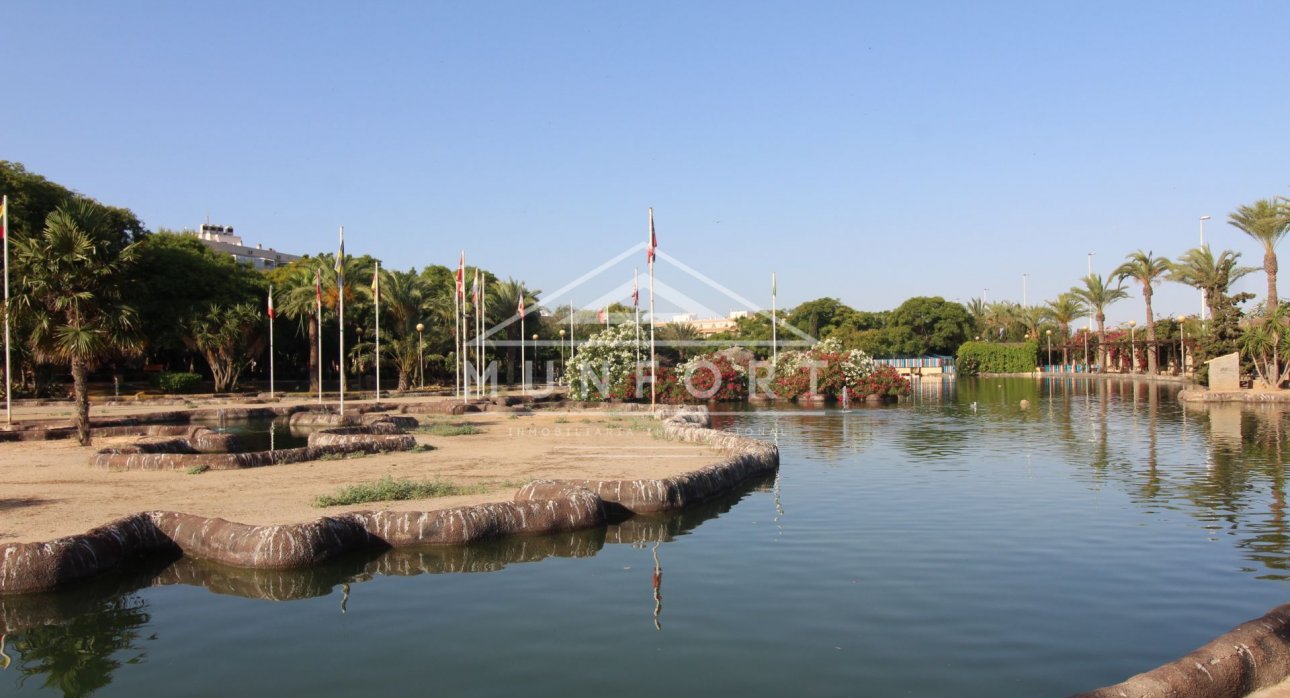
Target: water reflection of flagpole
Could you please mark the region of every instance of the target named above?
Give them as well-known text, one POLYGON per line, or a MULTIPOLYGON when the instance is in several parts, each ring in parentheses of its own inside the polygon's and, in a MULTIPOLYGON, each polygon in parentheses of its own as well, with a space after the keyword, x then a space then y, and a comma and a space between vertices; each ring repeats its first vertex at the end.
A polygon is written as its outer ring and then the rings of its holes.
MULTIPOLYGON (((781 520, 784 514, 781 497, 781 479, 782 467, 777 467, 775 471, 775 477, 773 485, 773 495, 776 514, 773 520, 776 525, 779 532, 782 536, 783 528, 781 520)), ((777 410, 774 415, 773 428, 773 440, 777 450, 779 447, 779 415, 777 410)))
POLYGON ((6 639, 6 634, 0 634, 0 670, 6 669, 10 666, 12 659, 4 652, 6 639))
POLYGON ((652 577, 652 582, 653 596, 655 604, 653 614, 653 620, 656 630, 661 630, 661 624, 659 618, 662 608, 661 583, 662 576, 661 565, 658 554, 658 550, 661 543, 661 537, 655 544, 652 551, 654 566, 652 577))
POLYGON ((347 614, 347 604, 350 592, 350 586, 348 582, 342 584, 342 598, 340 608, 342 614, 347 614))

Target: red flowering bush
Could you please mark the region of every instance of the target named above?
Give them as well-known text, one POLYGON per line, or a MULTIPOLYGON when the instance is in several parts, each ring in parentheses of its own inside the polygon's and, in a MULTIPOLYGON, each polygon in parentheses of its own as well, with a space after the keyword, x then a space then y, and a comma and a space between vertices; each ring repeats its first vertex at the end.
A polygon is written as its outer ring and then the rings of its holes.
POLYGON ((850 400, 862 400, 871 395, 878 395, 884 397, 897 397, 907 395, 912 391, 909 381, 898 373, 895 368, 887 365, 878 365, 871 374, 863 379, 856 385, 847 387, 848 396, 850 400))

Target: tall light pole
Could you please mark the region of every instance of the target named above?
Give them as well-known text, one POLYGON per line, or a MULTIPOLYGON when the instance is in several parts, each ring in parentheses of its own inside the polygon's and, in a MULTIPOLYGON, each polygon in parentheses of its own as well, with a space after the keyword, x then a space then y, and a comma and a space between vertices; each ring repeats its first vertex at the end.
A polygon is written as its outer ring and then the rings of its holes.
MULTIPOLYGON (((1207 312, 1207 292, 1203 287, 1200 291, 1201 295, 1201 303, 1200 318, 1203 322, 1206 318, 1207 312)), ((1206 215, 1199 216, 1200 247, 1205 248, 1204 231, 1204 227, 1205 221, 1210 220, 1212 216, 1206 215)))
POLYGON ((1047 340, 1047 346, 1048 360, 1047 362, 1051 370, 1052 360, 1052 355, 1051 342, 1052 330, 1048 328, 1045 332, 1047 340))
POLYGON ((559 329, 560 345, 560 356, 561 358, 560 369, 562 376, 565 371, 564 346, 565 329, 559 329))
POLYGON ((1186 366, 1185 339, 1185 335, 1184 316, 1180 315, 1176 319, 1179 325, 1180 335, 1179 373, 1180 376, 1185 376, 1186 366))
MULTIPOLYGON (((534 364, 537 365, 537 343, 540 335, 536 333, 532 335, 533 345, 533 350, 534 364)), ((523 338, 521 334, 521 342, 523 338)), ((523 373, 523 367, 522 370, 523 373)), ((523 378, 522 381, 523 384, 523 378)))
MULTIPOLYGON (((1088 269, 1087 273, 1090 278, 1092 275, 1091 260, 1095 253, 1094 251, 1089 251, 1087 254, 1087 259, 1088 269)), ((1091 313, 1088 319, 1088 331, 1091 332, 1093 325, 1093 319, 1091 313)), ((1086 358, 1086 364, 1087 362, 1087 356, 1086 358)))
POLYGON ((423 336, 422 334, 425 327, 423 323, 417 323, 416 328, 418 335, 419 373, 418 381, 419 387, 424 388, 424 363, 423 340, 423 336))

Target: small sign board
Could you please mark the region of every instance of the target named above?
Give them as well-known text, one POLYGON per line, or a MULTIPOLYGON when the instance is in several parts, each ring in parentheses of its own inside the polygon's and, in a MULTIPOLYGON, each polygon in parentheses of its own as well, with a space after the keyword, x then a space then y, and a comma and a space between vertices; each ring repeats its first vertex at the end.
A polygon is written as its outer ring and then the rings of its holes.
POLYGON ((1217 357, 1206 362, 1209 368, 1209 391, 1235 391, 1240 389, 1240 362, 1238 353, 1234 352, 1229 354, 1217 357))

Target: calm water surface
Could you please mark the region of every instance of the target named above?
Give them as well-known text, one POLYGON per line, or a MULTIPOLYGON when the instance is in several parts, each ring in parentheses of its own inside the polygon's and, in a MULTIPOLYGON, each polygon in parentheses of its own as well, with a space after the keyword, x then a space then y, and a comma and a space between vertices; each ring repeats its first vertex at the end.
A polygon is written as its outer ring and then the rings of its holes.
POLYGON ((5 638, 0 695, 162 696, 424 694, 478 696, 667 695, 1060 696, 1114 682, 1177 657, 1289 598, 1284 463, 1290 451, 1290 415, 1275 410, 1182 409, 1172 387, 1129 382, 1056 384, 1029 379, 925 384, 909 405, 849 410, 745 410, 717 416, 717 426, 779 441, 783 457, 779 473, 716 502, 669 517, 633 519, 603 531, 354 558, 306 572, 248 572, 184 561, 111 576, 64 594, 0 599, 0 620, 18 629, 5 638))

